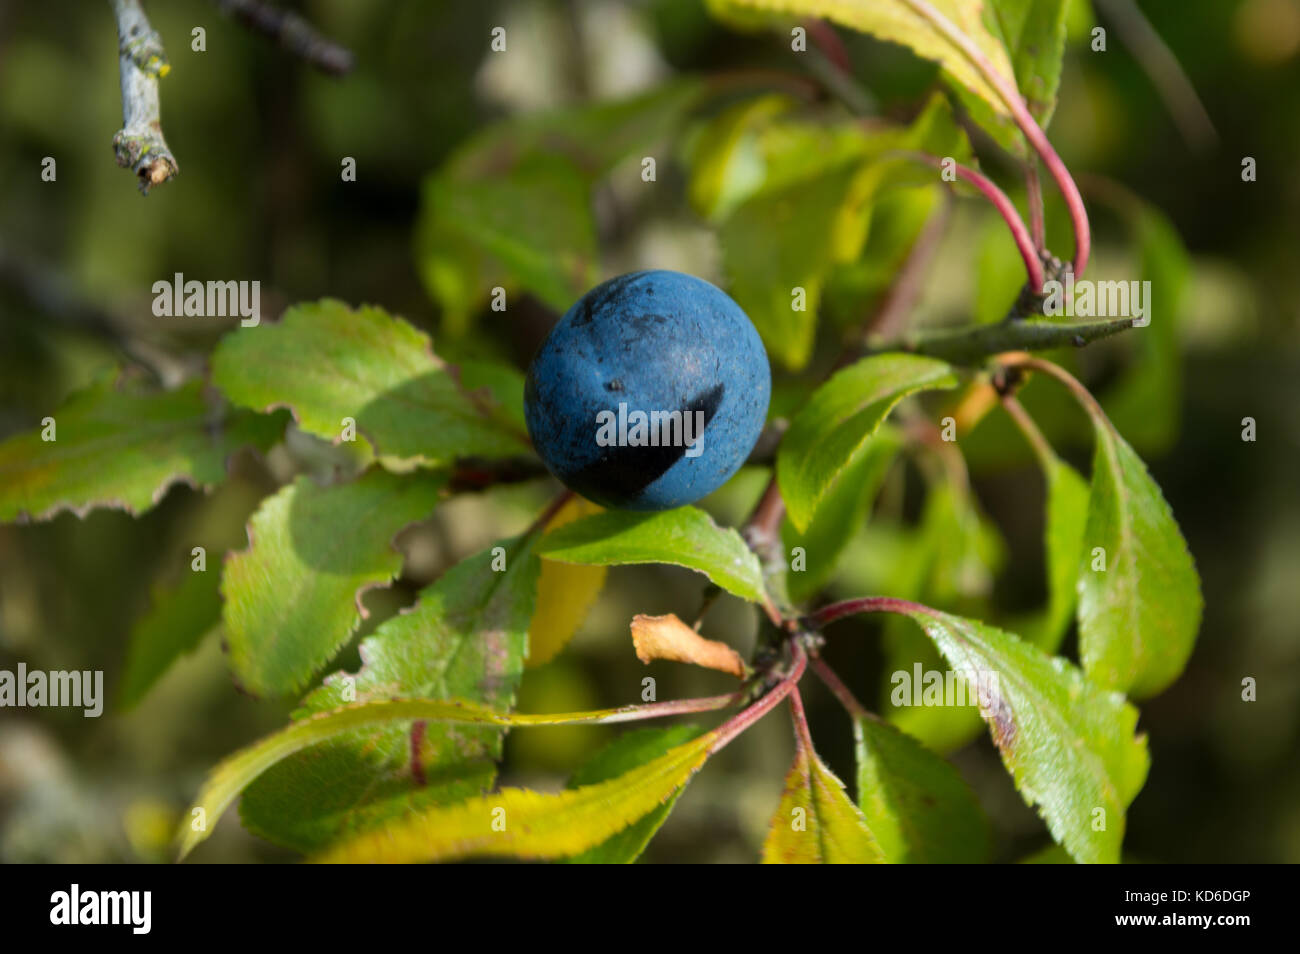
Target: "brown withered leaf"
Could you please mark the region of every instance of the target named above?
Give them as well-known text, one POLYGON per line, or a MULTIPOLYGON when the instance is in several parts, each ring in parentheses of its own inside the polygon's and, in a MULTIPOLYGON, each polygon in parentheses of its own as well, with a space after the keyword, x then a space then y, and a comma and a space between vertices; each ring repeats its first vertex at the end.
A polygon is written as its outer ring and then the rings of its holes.
POLYGON ((647 664, 657 658, 693 664, 728 673, 740 678, 746 676, 746 665, 737 652, 725 643, 704 638, 673 614, 658 616, 636 614, 630 625, 635 650, 640 661, 647 664))

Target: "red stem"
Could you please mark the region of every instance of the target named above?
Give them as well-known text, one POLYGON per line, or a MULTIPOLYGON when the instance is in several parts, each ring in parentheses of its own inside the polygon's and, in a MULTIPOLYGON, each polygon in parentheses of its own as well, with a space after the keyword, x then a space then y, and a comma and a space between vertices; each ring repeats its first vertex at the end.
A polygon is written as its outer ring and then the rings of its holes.
POLYGON ((724 747, 737 736, 768 713, 792 691, 805 671, 808 656, 797 640, 791 642, 793 657, 791 669, 776 686, 760 699, 726 722, 719 728, 719 734, 710 751, 715 753, 724 747))
MULTIPOLYGON (((1043 265, 1029 231, 1014 204, 1006 194, 992 180, 975 170, 954 162, 954 170, 957 176, 973 185, 992 203, 1006 223, 1024 262, 1031 290, 1036 293, 1041 291, 1044 279, 1043 265)), ((925 153, 905 152, 907 156, 926 163, 937 168, 942 168, 943 160, 925 153)))
POLYGON ((934 614, 934 610, 921 604, 892 597, 865 597, 836 602, 823 607, 813 613, 807 620, 812 625, 819 628, 844 617, 863 613, 880 612, 888 612, 911 616, 916 613, 934 614))
POLYGON ((792 687, 789 698, 797 739, 801 747, 811 754, 815 751, 813 745, 810 730, 807 722, 805 710, 797 687, 792 687))
POLYGON ((959 50, 998 94, 1030 144, 1039 155, 1056 182, 1068 207, 1074 228, 1076 247, 1073 269, 1076 277, 1082 276, 1089 260, 1091 240, 1088 218, 1079 190, 1068 170, 1031 114, 1013 81, 999 73, 980 49, 963 32, 926 0, 903 0, 915 13, 926 20, 959 50))
POLYGON ((567 489, 560 492, 535 519, 526 532, 527 535, 544 529, 551 520, 575 495, 573 491, 567 489))

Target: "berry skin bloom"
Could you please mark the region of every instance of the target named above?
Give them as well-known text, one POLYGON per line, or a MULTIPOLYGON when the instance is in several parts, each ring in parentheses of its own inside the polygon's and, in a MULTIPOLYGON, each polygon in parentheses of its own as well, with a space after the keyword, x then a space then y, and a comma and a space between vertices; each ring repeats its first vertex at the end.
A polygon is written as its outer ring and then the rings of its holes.
POLYGON ((767 357, 753 324, 733 300, 710 283, 683 273, 658 270, 634 272, 614 278, 590 290, 563 316, 540 347, 530 367, 525 388, 525 416, 534 446, 552 473, 569 488, 603 506, 644 511, 665 510, 693 502, 721 486, 743 463, 765 425, 772 382, 767 357))

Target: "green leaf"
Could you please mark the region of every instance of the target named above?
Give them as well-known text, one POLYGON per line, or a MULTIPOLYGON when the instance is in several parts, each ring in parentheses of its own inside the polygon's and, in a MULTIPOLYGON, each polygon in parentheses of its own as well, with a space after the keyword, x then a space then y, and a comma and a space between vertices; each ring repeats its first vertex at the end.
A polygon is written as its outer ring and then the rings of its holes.
POLYGON ((624 99, 604 100, 582 106, 512 117, 479 133, 459 148, 438 174, 446 178, 462 181, 487 180, 511 168, 514 163, 540 155, 560 156, 572 163, 590 182, 609 172, 617 163, 629 157, 641 158, 648 150, 674 133, 686 114, 697 105, 708 84, 699 77, 677 77, 650 90, 624 99))
MULTIPOLYGON (((1009 110, 1001 96, 974 66, 956 43, 925 10, 923 5, 907 0, 873 0, 869 2, 849 3, 842 0, 725 0, 720 6, 742 10, 760 10, 802 17, 818 17, 908 47, 918 56, 938 63, 957 82, 982 99, 997 115, 1009 115, 1009 110)), ((984 0, 930 0, 928 5, 977 47, 995 71, 1014 85, 1015 74, 1002 43, 989 29, 983 17, 984 0)))
POLYGON ((858 798, 862 812, 888 863, 978 863, 986 861, 991 843, 988 825, 972 791, 954 767, 913 738, 875 717, 867 715, 854 718, 858 798))
POLYGON ((950 365, 936 359, 900 354, 870 356, 839 372, 817 390, 806 406, 797 414, 780 445, 777 468, 778 479, 792 524, 802 532, 808 528, 819 504, 843 472, 865 451, 867 441, 902 397, 921 390, 956 386, 956 378, 950 365))
POLYGON ((1080 657, 1089 676, 1100 684, 1141 698, 1160 692, 1178 677, 1190 656, 1200 624, 1203 605, 1196 568, 1171 511, 1140 458, 1103 418, 1095 418, 1096 441, 1091 490, 1078 570, 1080 657), (1104 550, 1105 571, 1094 569, 1096 548, 1104 550))
POLYGON ((755 127, 796 106, 794 99, 781 94, 768 94, 745 100, 721 112, 698 130, 688 149, 690 172, 688 198, 698 214, 712 222, 722 221, 743 201, 761 188, 768 172, 767 163, 759 147, 759 134, 755 127))
POLYGON ((471 309, 481 305, 498 276, 502 283, 531 293, 561 313, 599 279, 595 229, 587 180, 571 162, 550 155, 530 156, 496 177, 468 181, 442 176, 430 177, 424 184, 417 238, 417 253, 421 275, 455 332, 465 328, 471 309))
POLYGON ((769 825, 769 831, 762 850, 762 862, 766 864, 842 864, 879 863, 885 860, 864 816, 848 797, 843 783, 822 762, 806 741, 797 738, 794 762, 786 778, 783 796, 769 825))
POLYGON ((471 138, 438 170, 425 180, 416 232, 416 257, 420 276, 443 311, 442 328, 461 335, 497 285, 529 292, 561 312, 599 279, 591 191, 594 182, 625 157, 641 157, 672 133, 706 88, 700 79, 687 76, 631 98, 506 120, 471 138))
MULTIPOLYGON (((722 226, 720 237, 729 290, 753 321, 772 356, 793 370, 802 369, 811 355, 816 333, 823 286, 835 269, 858 261, 867 240, 874 202, 888 190, 912 186, 936 186, 936 178, 931 168, 899 157, 899 153, 918 150, 965 160, 971 148, 944 99, 936 95, 910 126, 883 126, 868 132, 855 126, 829 125, 801 120, 768 123, 754 133, 753 167, 744 190, 751 193, 722 226), (795 290, 803 289, 802 303, 795 290)), ((741 201, 742 196, 733 191, 730 205, 741 201)), ((762 113, 750 122, 768 118, 762 113)))
POLYGON ((355 422, 357 433, 371 441, 384 463, 433 465, 466 456, 501 457, 527 453, 527 442, 498 409, 474 403, 461 389, 446 365, 434 355, 428 337, 407 323, 369 305, 353 310, 337 300, 326 300, 291 307, 279 323, 241 329, 223 338, 212 357, 212 380, 234 403, 257 409, 288 406, 303 430, 339 444, 348 418, 355 422))
POLYGON ((637 513, 626 511, 611 511, 584 518, 546 534, 538 544, 537 553, 551 560, 592 565, 614 565, 648 563, 665 563, 679 565, 705 574, 712 582, 735 595, 753 602, 762 602, 764 598, 762 571, 757 558, 735 530, 719 528, 704 511, 688 506, 657 513, 637 513))
POLYGON ((1045 533, 1048 579, 1048 606, 1038 625, 1025 637, 1049 653, 1058 651, 1075 611, 1079 559, 1089 505, 1089 490, 1087 482, 1073 468, 1049 451, 1044 466, 1047 483, 1047 508, 1045 533))
POLYGON ((264 451, 283 435, 285 421, 282 415, 265 416, 241 412, 223 413, 203 399, 202 382, 193 381, 167 393, 139 394, 119 390, 104 381, 75 394, 53 415, 52 432, 46 426, 11 437, 0 444, 0 522, 21 519, 45 520, 66 509, 82 516, 96 507, 115 507, 136 515, 156 505, 175 482, 208 488, 225 480, 227 459, 246 444, 264 451), (42 433, 52 433, 54 440, 42 440, 42 433))
MULTIPOLYGON (((1005 546, 996 527, 980 509, 972 491, 946 482, 933 484, 925 501, 919 531, 897 560, 883 592, 972 615, 987 613, 996 575, 1005 558, 1005 546)), ((947 753, 967 744, 982 729, 976 705, 919 705, 915 687, 924 685, 925 674, 942 668, 942 660, 933 644, 900 617, 886 620, 883 643, 887 660, 882 674, 889 721, 938 752, 947 753), (905 674, 910 685, 898 674, 905 674)))
POLYGON ((742 205, 723 226, 720 235, 730 292, 752 320, 772 356, 796 371, 806 364, 812 352, 822 281, 833 263, 855 260, 866 238, 870 196, 877 181, 877 173, 855 161, 823 175, 800 181, 778 191, 766 191, 742 205), (795 298, 797 288, 803 290, 802 302, 795 298))
MULTIPOLYGON (((635 705, 594 711, 522 715, 505 713, 462 700, 382 698, 376 701, 361 702, 303 714, 296 722, 225 759, 208 776, 193 807, 190 817, 204 816, 205 824, 201 827, 184 820, 178 835, 181 858, 208 837, 208 819, 214 823, 244 788, 283 761, 311 747, 318 751, 333 741, 363 727, 429 721, 474 727, 529 727, 583 724, 614 724, 644 717, 640 707, 635 705)), ((320 800, 330 792, 320 792, 318 777, 310 797, 320 800)), ((314 766, 323 770, 334 768, 325 760, 314 766)), ((406 811, 399 806, 400 811, 389 813, 389 818, 406 811)), ((330 775, 332 786, 340 780, 330 775)))
POLYGON ((220 572, 214 567, 202 572, 185 572, 178 585, 171 588, 154 588, 151 610, 133 627, 118 694, 118 705, 123 711, 134 707, 178 658, 194 650, 206 635, 219 625, 221 617, 220 572))
POLYGON ((1144 784, 1149 762, 1144 736, 1134 736, 1138 712, 1119 693, 1106 691, 1089 682, 1078 669, 1060 657, 1051 657, 1013 635, 984 624, 912 604, 900 611, 919 624, 957 673, 980 674, 980 712, 1025 802, 1038 808, 1055 839, 1080 862, 1118 863, 1125 825, 1125 810, 1144 784))
POLYGON ((222 584, 226 638, 231 666, 242 687, 257 695, 274 695, 298 689, 346 642, 364 614, 360 595, 368 588, 387 585, 401 569, 401 557, 391 546, 400 529, 431 514, 445 479, 442 475, 397 476, 377 468, 349 483, 320 488, 305 475, 264 502, 249 524, 250 548, 227 559, 222 584))
POLYGON ((508 715, 520 681, 538 579, 538 564, 525 537, 503 543, 505 570, 491 548, 463 561, 421 592, 412 608, 382 623, 359 647, 364 666, 354 674, 336 672, 305 699, 287 733, 334 718, 320 715, 354 700, 382 715, 368 728, 353 728, 275 766, 247 790, 241 806, 241 819, 252 832, 307 853, 416 810, 473 796, 491 787, 502 746, 502 726, 532 723, 508 715), (385 708, 387 699, 436 700, 398 704, 385 708))
POLYGON ((799 533, 787 517, 782 524, 782 538, 785 557, 793 563, 793 548, 802 547, 805 566, 800 572, 792 567, 786 576, 787 589, 792 600, 802 602, 812 597, 832 575, 843 552, 852 537, 863 525, 886 475, 902 444, 901 435, 886 425, 871 439, 857 461, 850 465, 823 500, 805 533, 799 533))
POLYGON ((1031 114, 1041 127, 1047 128, 1054 111, 1059 87, 1066 36, 1066 23, 1069 0, 988 0, 990 12, 1013 65, 1017 86, 1031 114))
POLYGON ((1066 850, 1060 846, 1053 843, 1019 860, 1017 864, 1076 864, 1074 860, 1066 850))
MULTIPOLYGON (((692 725, 679 725, 665 728, 643 728, 626 732, 598 752, 569 779, 568 788, 573 789, 610 780, 667 753, 670 749, 698 737, 702 730, 692 725)), ((623 864, 635 862, 644 851, 650 840, 666 820, 680 794, 680 788, 646 815, 604 842, 568 859, 568 863, 601 864, 623 864)))
POLYGON ((707 759, 717 739, 716 730, 673 748, 658 758, 609 780, 550 794, 518 789, 506 789, 449 806, 431 809, 353 839, 324 854, 319 861, 345 863, 434 861, 483 856, 510 856, 524 858, 555 858, 575 855, 600 845, 677 794, 707 759))

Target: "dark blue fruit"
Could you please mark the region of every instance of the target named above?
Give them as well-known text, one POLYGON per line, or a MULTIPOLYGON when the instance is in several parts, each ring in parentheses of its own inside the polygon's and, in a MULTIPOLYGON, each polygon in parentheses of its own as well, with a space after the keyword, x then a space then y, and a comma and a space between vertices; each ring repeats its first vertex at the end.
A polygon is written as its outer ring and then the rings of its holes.
POLYGON ((721 486, 744 462, 764 425, 771 391, 769 363, 757 332, 744 312, 724 292, 699 278, 671 271, 640 271, 614 278, 590 290, 564 315, 541 346, 530 367, 525 389, 525 415, 534 446, 552 473, 568 487, 601 505, 634 510, 663 510, 693 502, 721 486))

